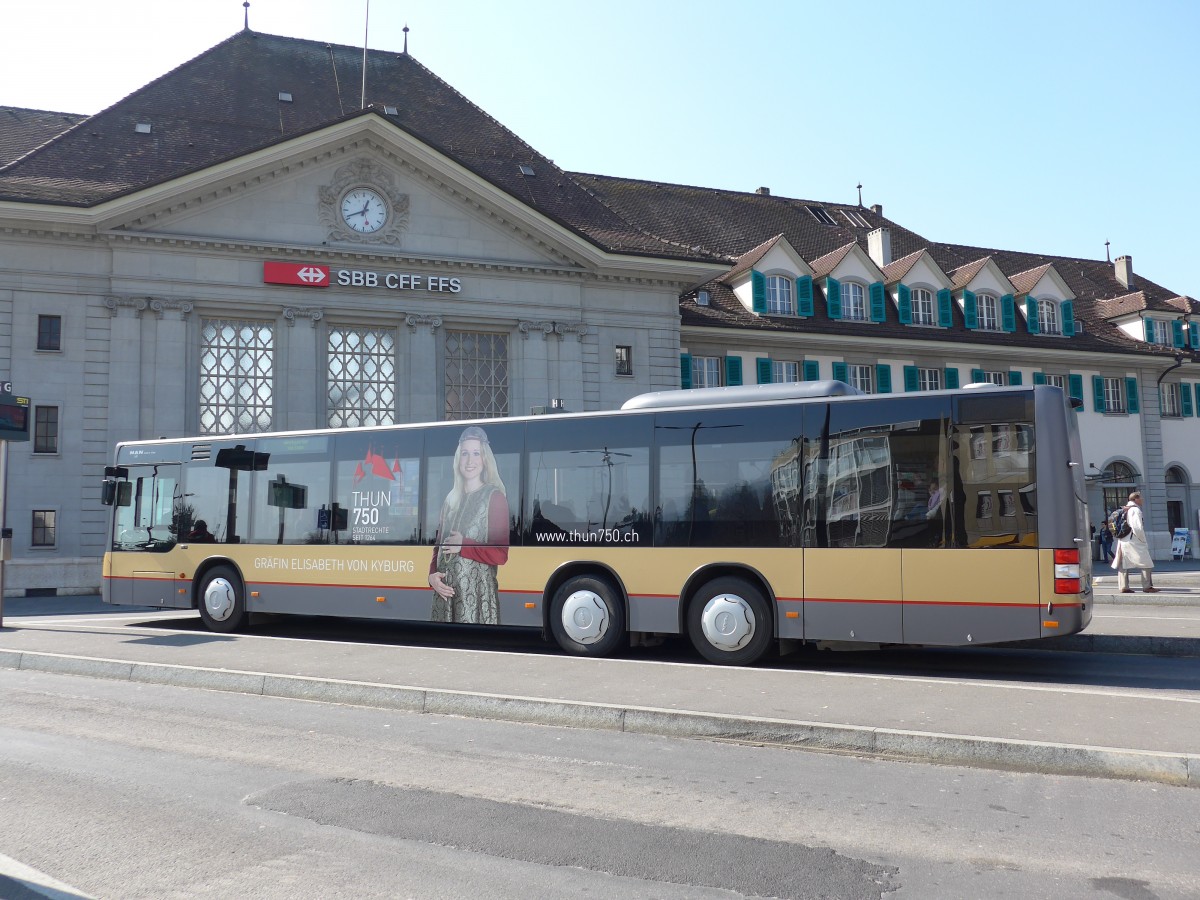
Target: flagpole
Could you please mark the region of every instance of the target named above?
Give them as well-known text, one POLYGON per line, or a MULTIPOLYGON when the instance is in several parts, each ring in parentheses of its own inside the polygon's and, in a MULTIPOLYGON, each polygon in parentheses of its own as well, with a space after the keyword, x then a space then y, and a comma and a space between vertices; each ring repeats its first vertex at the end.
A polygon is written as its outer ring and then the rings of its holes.
POLYGON ((364 44, 362 70, 362 85, 361 108, 365 110, 365 97, 367 66, 367 53, 369 26, 369 10, 370 0, 366 0, 366 8, 364 28, 364 44))

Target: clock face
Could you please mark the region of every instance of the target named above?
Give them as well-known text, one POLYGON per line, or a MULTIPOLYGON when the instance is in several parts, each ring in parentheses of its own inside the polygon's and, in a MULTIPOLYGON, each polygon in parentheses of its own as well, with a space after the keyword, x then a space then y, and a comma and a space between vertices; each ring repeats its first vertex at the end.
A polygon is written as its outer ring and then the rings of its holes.
POLYGON ((384 200, 380 194, 367 188, 355 188, 345 195, 341 203, 341 213, 343 220, 350 229, 361 234, 372 234, 383 228, 387 221, 388 211, 384 200))

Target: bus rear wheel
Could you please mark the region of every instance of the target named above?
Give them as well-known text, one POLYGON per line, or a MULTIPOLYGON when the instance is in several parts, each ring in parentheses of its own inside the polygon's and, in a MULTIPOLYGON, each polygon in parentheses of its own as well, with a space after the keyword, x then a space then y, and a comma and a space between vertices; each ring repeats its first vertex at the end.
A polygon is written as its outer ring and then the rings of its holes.
POLYGON ((747 580, 735 577, 720 577, 704 585, 694 598, 688 609, 687 622, 689 636, 696 649, 710 662, 729 665, 748 665, 758 661, 767 653, 772 641, 773 623, 770 607, 761 591, 747 580))
POLYGON ((557 643, 565 652, 582 656, 606 656, 615 651, 625 634, 625 610, 618 591, 608 579, 590 575, 572 577, 562 584, 555 593, 551 606, 550 621, 551 631, 557 643))
POLYGON ((228 633, 239 630, 247 620, 243 583, 237 572, 229 566, 217 566, 207 572, 201 584, 198 600, 198 607, 201 619, 210 631, 228 633))

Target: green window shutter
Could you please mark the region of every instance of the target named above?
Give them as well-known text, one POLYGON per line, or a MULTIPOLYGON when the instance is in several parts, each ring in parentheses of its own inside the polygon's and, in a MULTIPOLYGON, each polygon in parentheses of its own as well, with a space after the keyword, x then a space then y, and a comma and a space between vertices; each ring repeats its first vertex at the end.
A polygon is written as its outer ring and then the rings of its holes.
POLYGON ((1097 375, 1092 376, 1093 391, 1094 411, 1102 413, 1106 412, 1104 377, 1097 375))
POLYGON ((1153 343, 1154 335, 1153 323, 1151 319, 1148 318, 1143 320, 1144 330, 1144 338, 1147 343, 1153 343))
POLYGON ((906 325, 911 324, 912 319, 911 306, 911 289, 902 283, 898 285, 897 294, 898 316, 899 322, 906 325))
POLYGON ((1001 297, 1001 327, 1004 332, 1015 332, 1016 328, 1015 321, 1016 316, 1015 309, 1015 301, 1013 295, 1006 294, 1001 297))
POLYGON ((984 371, 976 368, 971 370, 971 377, 972 383, 983 383, 985 378, 984 371))
POLYGON ((761 357, 756 359, 756 367, 757 383, 762 384, 768 384, 772 382, 773 378, 773 369, 771 359, 761 357))
POLYGON ((847 364, 844 362, 834 362, 832 365, 832 375, 834 380, 848 383, 848 379, 847 364))
POLYGON ((1177 349, 1182 349, 1184 345, 1183 322, 1175 319, 1172 323, 1172 339, 1173 347, 1177 349))
POLYGON ((766 280, 764 275, 757 271, 752 271, 751 275, 752 291, 752 311, 757 314, 765 314, 767 310, 766 287, 766 280))
POLYGON ((1190 386, 1186 383, 1181 383, 1179 387, 1181 403, 1181 412, 1183 416, 1190 417, 1193 415, 1192 392, 1190 386))
POLYGON ((1073 311, 1073 301, 1065 300, 1060 304, 1060 308, 1062 321, 1062 334, 1067 337, 1071 337, 1075 335, 1075 323, 1073 311))
POLYGON ((890 393, 892 389, 891 380, 891 366, 887 364, 877 364, 876 369, 876 389, 878 393, 890 393))
POLYGON ((1196 409, 1200 414, 1200 383, 1196 383, 1194 386, 1195 392, 1196 409))
POLYGON ((842 318, 840 291, 840 282, 832 277, 826 277, 826 284, 827 308, 829 318, 835 320, 842 318))
POLYGON ((820 379, 819 368, 819 362, 814 360, 806 360, 803 364, 803 377, 805 381, 816 381, 820 379))
POLYGON ((1194 321, 1190 321, 1188 327, 1189 340, 1191 349, 1196 350, 1200 350, 1200 322, 1194 321))
POLYGON ((907 392, 919 391, 919 376, 918 367, 907 364, 904 368, 904 390, 907 392))
POLYGON ((942 289, 937 292, 938 314, 938 323, 940 327, 947 328, 951 327, 953 323, 952 308, 952 292, 948 289, 942 289))
POLYGON ((870 320, 873 322, 884 322, 886 319, 886 293, 884 284, 881 282, 874 282, 869 287, 870 311, 870 320))
POLYGON ((1016 370, 1012 370, 1008 372, 1009 386, 1018 386, 1022 385, 1023 381, 1021 372, 1016 370))
POLYGON ((1133 377, 1128 377, 1125 380, 1126 388, 1127 410, 1131 414, 1140 412, 1139 403, 1139 388, 1137 379, 1133 377))
POLYGON ((965 327, 973 330, 978 327, 977 306, 977 302, 976 293, 966 290, 963 295, 964 301, 964 317, 965 327))
POLYGON ((690 354, 682 353, 680 359, 681 389, 691 389, 692 385, 692 359, 690 354))
POLYGON ((1027 329, 1030 334, 1038 334, 1040 330, 1038 314, 1038 304, 1035 298, 1030 295, 1026 297, 1026 313, 1027 329))
POLYGON ((811 276, 805 275, 795 279, 797 306, 797 315, 802 316, 810 316, 814 315, 813 290, 813 281, 811 276))
POLYGON ((727 356, 725 359, 725 384, 729 386, 738 386, 743 384, 742 360, 740 356, 727 356))
POLYGON ((1041 372, 1034 372, 1032 376, 1032 381, 1034 385, 1044 385, 1046 382, 1045 374, 1041 372))
POLYGON ((1068 374, 1068 396, 1080 402, 1083 402, 1083 376, 1078 374, 1068 374))
POLYGON ((958 368, 949 367, 944 370, 944 384, 947 389, 957 389, 960 387, 959 372, 958 368))

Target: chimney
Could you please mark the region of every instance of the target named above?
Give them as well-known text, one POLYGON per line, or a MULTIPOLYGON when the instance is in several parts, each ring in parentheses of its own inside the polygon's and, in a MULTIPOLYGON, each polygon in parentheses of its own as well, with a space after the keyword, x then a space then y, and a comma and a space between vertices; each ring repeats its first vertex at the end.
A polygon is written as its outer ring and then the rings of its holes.
POLYGON ((883 208, 881 204, 873 204, 870 208, 872 212, 878 215, 882 215, 882 210, 883 208))
POLYGON ((1132 263, 1132 257, 1128 255, 1118 257, 1114 262, 1115 274, 1118 281, 1127 289, 1132 290, 1134 279, 1132 263))
POLYGON ((770 187, 762 186, 756 189, 756 194, 766 196, 770 196, 770 187))
POLYGON ((892 251, 890 229, 882 227, 870 232, 867 236, 868 254, 878 267, 883 268, 892 262, 892 251))

